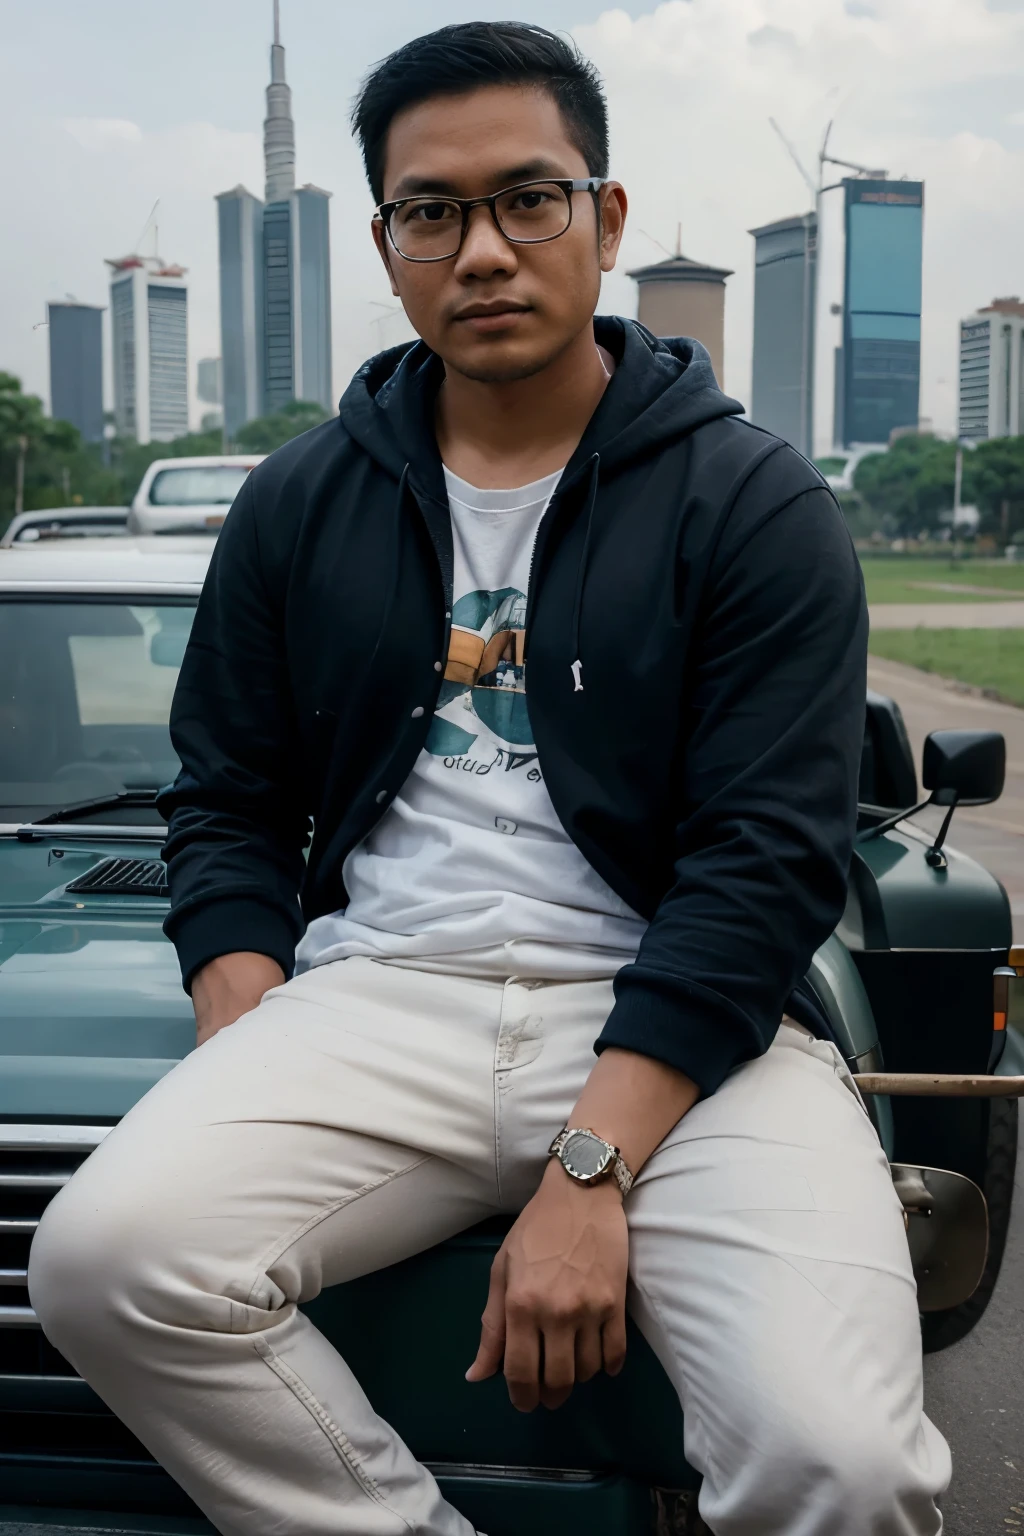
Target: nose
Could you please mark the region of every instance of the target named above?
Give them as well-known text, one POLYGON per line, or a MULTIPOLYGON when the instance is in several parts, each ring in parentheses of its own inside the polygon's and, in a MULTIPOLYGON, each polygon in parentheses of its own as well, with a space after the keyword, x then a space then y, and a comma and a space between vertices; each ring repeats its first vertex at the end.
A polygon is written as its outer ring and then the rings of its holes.
POLYGON ((456 260, 456 275, 462 280, 484 279, 499 275, 512 275, 517 271, 518 263, 515 246, 504 237, 495 222, 488 207, 478 206, 470 211, 464 240, 456 260))

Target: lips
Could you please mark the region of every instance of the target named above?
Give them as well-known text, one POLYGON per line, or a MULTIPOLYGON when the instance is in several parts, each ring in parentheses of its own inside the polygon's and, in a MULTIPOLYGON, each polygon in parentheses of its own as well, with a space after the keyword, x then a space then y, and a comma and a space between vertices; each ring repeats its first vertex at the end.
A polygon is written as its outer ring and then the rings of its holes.
POLYGON ((486 306, 472 306, 455 316, 456 320, 481 333, 485 333, 509 328, 515 325, 521 317, 529 312, 527 306, 504 305, 486 306))

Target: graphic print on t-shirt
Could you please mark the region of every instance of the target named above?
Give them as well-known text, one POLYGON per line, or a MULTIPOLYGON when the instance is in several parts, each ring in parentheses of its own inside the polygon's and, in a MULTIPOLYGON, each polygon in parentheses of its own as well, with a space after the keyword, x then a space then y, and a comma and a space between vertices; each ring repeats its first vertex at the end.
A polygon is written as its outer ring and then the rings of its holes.
POLYGON ((519 767, 535 761, 534 740, 527 707, 524 659, 526 596, 516 588, 506 587, 493 591, 478 589, 465 594, 453 606, 451 637, 443 681, 425 749, 434 756, 452 758, 465 756, 471 749, 494 766, 519 767))

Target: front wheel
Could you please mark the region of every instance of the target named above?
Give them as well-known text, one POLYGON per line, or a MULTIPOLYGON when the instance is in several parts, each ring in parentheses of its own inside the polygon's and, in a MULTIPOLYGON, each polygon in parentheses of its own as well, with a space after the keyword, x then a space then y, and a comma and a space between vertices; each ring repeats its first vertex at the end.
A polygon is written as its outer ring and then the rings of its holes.
POLYGON ((994 1099, 990 1101, 986 1157, 986 1169, 983 1190, 988 1207, 989 1241, 987 1261, 978 1287, 966 1301, 945 1311, 924 1314, 922 1321, 923 1344, 926 1352, 935 1352, 956 1343, 967 1335, 980 1319, 989 1304, 998 1278, 1008 1234, 1014 1190, 1018 1137, 1018 1099, 994 1099))

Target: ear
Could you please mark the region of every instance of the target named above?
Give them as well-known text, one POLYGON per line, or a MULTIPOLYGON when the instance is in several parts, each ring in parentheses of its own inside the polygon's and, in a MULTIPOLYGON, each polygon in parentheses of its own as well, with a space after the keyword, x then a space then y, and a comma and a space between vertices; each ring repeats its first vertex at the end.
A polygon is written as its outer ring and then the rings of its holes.
POLYGON ((373 240, 387 272, 393 296, 400 298, 400 294, 391 264, 391 253, 383 223, 376 215, 371 222, 371 231, 373 240))
POLYGON ((600 227, 600 265, 603 272, 611 271, 615 265, 623 234, 628 207, 628 202, 624 188, 618 182, 608 182, 599 191, 600 227))

